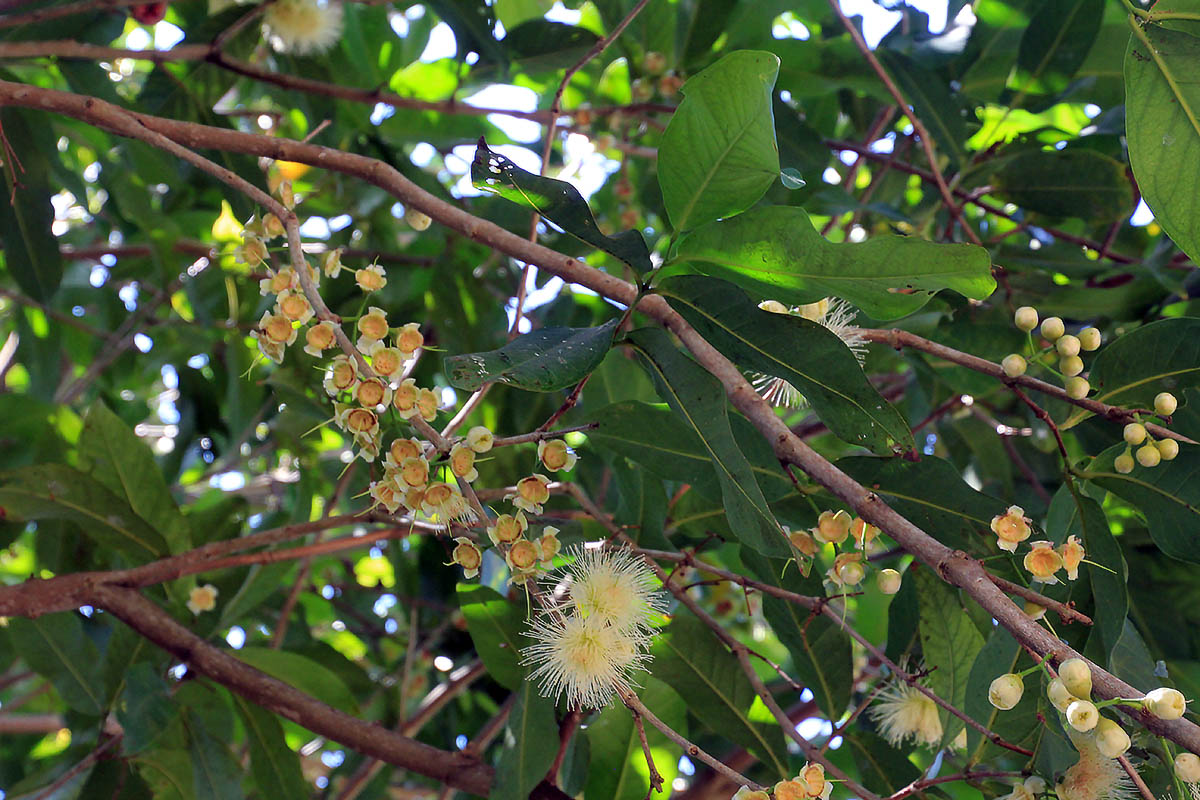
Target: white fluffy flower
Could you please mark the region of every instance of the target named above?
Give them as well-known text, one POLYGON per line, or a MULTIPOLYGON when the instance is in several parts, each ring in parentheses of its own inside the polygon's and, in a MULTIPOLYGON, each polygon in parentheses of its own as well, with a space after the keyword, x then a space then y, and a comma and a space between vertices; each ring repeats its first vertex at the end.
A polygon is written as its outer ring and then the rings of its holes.
POLYGON ((935 747, 941 742, 943 731, 937 705, 927 696, 914 687, 900 681, 881 692, 878 700, 871 710, 871 716, 879 724, 882 735, 894 746, 899 746, 910 738, 920 744, 935 747))
POLYGON ((665 611, 664 597, 657 589, 657 580, 639 557, 625 550, 575 547, 568 552, 569 563, 558 576, 550 576, 556 587, 560 583, 565 584, 567 593, 564 607, 584 617, 597 617, 621 631, 650 632, 652 619, 665 611))
POLYGON ((1118 761, 1104 756, 1097 748, 1094 737, 1068 729, 1068 735, 1080 754, 1079 762, 1065 771, 1055 790, 1060 800, 1130 800, 1137 795, 1132 782, 1118 761))
MULTIPOLYGON (((758 306, 765 311, 802 317, 821 325, 836 335, 852 352, 860 364, 864 361, 867 350, 867 342, 853 323, 857 312, 846 302, 837 298, 826 298, 817 302, 790 308, 777 301, 765 301, 758 306)), ((791 383, 781 378, 761 373, 754 372, 749 375, 753 385, 758 393, 772 405, 793 408, 798 407, 803 401, 803 396, 791 383)))
POLYGON ((343 10, 340 3, 323 0, 277 0, 269 6, 264 14, 264 22, 269 33, 271 44, 276 50, 301 55, 324 52, 334 45, 341 38, 343 23, 343 10))

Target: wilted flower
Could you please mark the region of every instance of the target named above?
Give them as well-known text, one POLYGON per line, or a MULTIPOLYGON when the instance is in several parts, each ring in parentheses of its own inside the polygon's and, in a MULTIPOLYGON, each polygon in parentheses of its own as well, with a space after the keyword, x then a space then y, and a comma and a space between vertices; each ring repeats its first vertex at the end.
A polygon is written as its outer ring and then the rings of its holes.
POLYGON ((511 500, 516 507, 533 514, 541 514, 543 510, 543 505, 550 497, 548 486, 550 482, 546 476, 536 473, 519 481, 516 486, 516 493, 506 495, 505 500, 511 500))
POLYGON ((881 531, 879 527, 873 525, 857 517, 852 520, 850 527, 850 533, 856 544, 859 549, 865 549, 867 545, 877 537, 881 531))
POLYGON ((1031 534, 1030 519, 1024 516, 1023 508, 1014 505, 1009 507, 1004 514, 995 516, 991 523, 991 528, 998 538, 998 545, 1001 549, 1011 552, 1015 552, 1018 543, 1028 538, 1031 534))
POLYGON ((335 396, 344 391, 352 391, 358 380, 358 374, 357 363, 347 355, 341 354, 331 360, 324 379, 324 388, 329 396, 335 396))
POLYGON ((817 550, 817 543, 807 531, 789 531, 787 535, 791 543, 799 552, 808 557, 813 557, 817 550))
POLYGON ((474 578, 479 574, 479 570, 482 560, 482 555, 478 547, 468 537, 458 537, 454 539, 456 546, 452 553, 452 563, 462 566, 464 570, 464 577, 468 579, 474 578))
POLYGON ((211 584, 205 585, 191 589, 187 603, 187 607, 194 615, 198 615, 203 612, 215 609, 215 601, 218 594, 217 588, 211 584))
POLYGON ((467 432, 466 439, 467 445, 474 451, 480 454, 488 452, 492 448, 494 441, 494 436, 485 426, 474 426, 467 432))
POLYGON ((565 441, 558 439, 549 440, 543 439, 538 446, 538 458, 547 469, 553 471, 570 471, 578 460, 576 454, 569 449, 565 441))
POLYGON ((331 321, 324 320, 306 329, 304 352, 315 357, 320 357, 323 351, 333 346, 335 342, 334 325, 331 321))
POLYGON ((1078 579, 1078 568, 1085 555, 1084 549, 1077 536, 1072 535, 1057 549, 1062 558, 1063 564, 1066 570, 1068 579, 1072 581, 1078 579))
POLYGON ((812 529, 813 536, 818 542, 840 544, 848 537, 852 518, 843 509, 836 512, 825 510, 819 516, 817 526, 812 529))
POLYGON ((402 353, 405 358, 411 358, 416 351, 424 345, 424 338, 419 329, 418 323, 411 322, 401 326, 396 335, 395 340, 397 349, 402 353))
POLYGON ((517 540, 528 528, 528 522, 524 513, 519 511, 514 515, 503 514, 497 517, 494 524, 487 528, 487 533, 493 544, 509 543, 517 540))
POLYGON ((759 790, 752 790, 746 786, 741 786, 732 796, 729 800, 771 800, 766 792, 759 790))
POLYGON ((332 278, 336 278, 342 269, 341 256, 342 252, 342 248, 336 248, 325 253, 322 259, 322 269, 325 275, 332 278))
POLYGON ((342 31, 342 9, 340 4, 318 0, 278 0, 267 7, 263 19, 269 33, 272 46, 277 50, 301 55, 324 52, 340 39, 342 31))
POLYGON ((827 575, 829 581, 838 586, 856 586, 861 583, 865 575, 865 569, 862 563, 862 554, 846 552, 836 556, 833 566, 828 570, 827 575))

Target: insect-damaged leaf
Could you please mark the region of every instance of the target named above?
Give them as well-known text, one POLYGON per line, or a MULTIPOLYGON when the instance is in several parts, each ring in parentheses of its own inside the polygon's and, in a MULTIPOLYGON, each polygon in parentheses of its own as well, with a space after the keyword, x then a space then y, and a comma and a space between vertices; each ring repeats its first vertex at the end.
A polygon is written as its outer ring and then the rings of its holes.
POLYGON ((507 158, 490 150, 481 137, 471 169, 472 184, 478 189, 495 193, 512 202, 529 207, 568 233, 623 261, 640 274, 652 268, 647 244, 638 230, 627 230, 610 237, 601 232, 586 201, 577 189, 570 183, 536 175, 520 168, 507 158))

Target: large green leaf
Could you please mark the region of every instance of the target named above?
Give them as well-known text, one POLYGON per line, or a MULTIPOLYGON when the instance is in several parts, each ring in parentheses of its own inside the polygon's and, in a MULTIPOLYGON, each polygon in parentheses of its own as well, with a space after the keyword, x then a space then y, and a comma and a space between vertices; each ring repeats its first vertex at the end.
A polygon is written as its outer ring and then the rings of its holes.
MULTIPOLYGON (((702 439, 682 418, 663 405, 652 405, 635 401, 623 401, 604 407, 591 418, 600 426, 588 433, 589 440, 600 444, 643 466, 660 478, 683 481, 694 484, 711 482, 715 476, 711 456, 702 439)), ((769 450, 769 445, 744 418, 734 416, 731 420, 734 437, 739 443, 766 498, 773 501, 792 492, 794 487, 778 466, 778 460, 754 447, 755 437, 769 450)))
POLYGON ((864 787, 883 796, 899 792, 921 776, 921 771, 907 758, 908 754, 891 746, 885 739, 859 726, 851 726, 841 748, 828 754, 832 761, 850 774, 857 772, 864 787))
POLYGON ((807 398, 816 413, 835 435, 881 454, 911 451, 915 445, 907 422, 871 385, 854 355, 834 333, 819 324, 800 317, 762 311, 740 289, 722 280, 698 276, 677 276, 664 282, 657 289, 692 326, 739 366, 787 380, 807 398))
POLYGON ((171 699, 171 692, 153 664, 142 662, 133 665, 124 675, 124 689, 116 706, 116 715, 124 730, 123 752, 137 753, 149 747, 178 716, 178 711, 171 699))
POLYGON ((156 800, 195 800, 197 795, 193 788, 193 767, 192 758, 187 750, 172 748, 160 748, 140 754, 133 759, 142 778, 152 791, 152 797, 156 800))
POLYGON ((180 513, 152 453, 144 442, 118 417, 99 400, 87 412, 78 445, 81 465, 98 481, 119 497, 124 498, 137 515, 166 538, 173 552, 181 552, 191 546, 187 522, 180 513))
POLYGON ((783 778, 788 774, 787 757, 782 734, 777 724, 741 670, 737 660, 697 618, 688 612, 676 613, 672 622, 658 638, 653 647, 655 677, 665 682, 688 701, 688 709, 709 729, 745 747, 761 759, 768 770, 783 778))
POLYGON ((38 126, 41 136, 45 137, 44 120, 39 118, 36 123, 27 116, 28 112, 18 109, 7 109, 0 117, 0 123, 7 142, 11 145, 15 159, 6 158, 0 188, 4 193, 0 203, 0 239, 3 243, 5 267, 21 290, 36 300, 45 302, 57 291, 62 278, 63 267, 57 239, 50 229, 55 215, 50 200, 52 194, 50 168, 46 157, 37 145, 33 128, 38 126))
POLYGON ((658 149, 658 174, 667 213, 674 229, 683 232, 716 219, 741 213, 758 201, 780 172, 771 101, 780 61, 774 54, 760 51, 736 51, 689 79, 682 88, 684 99, 673 114, 658 149))
POLYGON ((994 178, 998 195, 1029 210, 1057 217, 1075 217, 1094 222, 1111 222, 1130 215, 1134 204, 1133 193, 1124 164, 1096 151, 1084 149, 1028 151, 1007 161, 994 178))
MULTIPOLYGON (((230 752, 227 744, 214 736, 198 724, 191 724, 189 728, 189 752, 192 762, 193 784, 196 800, 240 800, 244 795, 241 789, 242 770, 240 765, 230 752)), ((281 788, 272 786, 273 790, 281 788)))
POLYGON ((507 729, 510 738, 499 758, 489 800, 526 800, 537 785, 546 775, 554 761, 558 742, 558 727, 555 720, 555 703, 553 699, 541 696, 534 682, 525 680, 518 689, 507 729))
POLYGON ((1117 473, 1112 461, 1126 449, 1123 443, 1103 452, 1093 460, 1085 475, 1098 485, 1139 508, 1145 517, 1151 537, 1160 550, 1170 556, 1186 561, 1200 563, 1200 550, 1197 546, 1197 531, 1200 527, 1200 447, 1183 444, 1177 457, 1171 461, 1164 461, 1154 468, 1136 466, 1130 474, 1117 473))
POLYGON ((980 493, 964 482, 960 471, 946 460, 927 456, 917 462, 867 457, 842 458, 837 463, 838 467, 861 483, 884 497, 890 506, 948 546, 969 551, 978 551, 985 537, 995 537, 990 531, 990 522, 995 515, 1005 512, 1006 504, 1000 500, 980 493))
POLYGON ((896 51, 881 48, 879 52, 887 69, 896 80, 904 97, 912 106, 914 111, 929 130, 939 152, 948 157, 952 166, 964 162, 964 144, 968 138, 966 123, 962 107, 951 94, 948 84, 934 72, 921 66, 912 59, 896 51))
POLYGON ((305 656, 285 650, 276 650, 264 647, 245 647, 235 652, 238 659, 261 671, 295 687, 342 711, 353 713, 357 706, 349 690, 339 676, 327 667, 305 656))
POLYGON ((1143 198, 1165 231, 1180 248, 1194 259, 1200 259, 1200 84, 1194 79, 1200 67, 1200 26, 1194 23, 1189 27, 1192 34, 1149 24, 1143 30, 1150 47, 1135 35, 1130 37, 1124 63, 1126 98, 1125 120, 1130 163, 1143 198))
MULTIPOLYGON (((821 615, 813 615, 808 609, 778 597, 763 595, 763 613, 775 633, 790 652, 796 673, 812 693, 820 711, 828 719, 840 719, 850 700, 853 681, 853 671, 850 638, 835 622, 821 615)), ((815 569, 806 576, 782 559, 767 559, 749 551, 743 551, 743 560, 762 581, 802 595, 821 597, 825 595, 821 576, 815 569)))
POLYGON ((456 388, 468 391, 476 391, 489 381, 497 381, 531 391, 550 392, 575 384, 598 366, 610 348, 618 320, 611 320, 600 326, 591 328, 543 328, 521 336, 497 350, 445 357, 444 362, 450 383, 456 388))
MULTIPOLYGON (((919 601, 920 635, 925 667, 932 670, 929 679, 930 688, 943 699, 960 708, 964 705, 971 667, 984 644, 984 638, 963 608, 955 590, 928 569, 918 569, 909 572, 909 578, 916 581, 919 601)), ((943 710, 940 714, 943 725, 943 742, 952 741, 965 723, 943 710)))
POLYGON ((244 699, 236 694, 232 694, 234 702, 241 717, 250 751, 250 769, 256 783, 259 787, 269 787, 281 797, 304 797, 310 793, 302 773, 298 755, 287 746, 281 724, 274 714, 244 699))
POLYGON ((94 716, 102 715, 104 708, 103 689, 91 670, 100 661, 97 649, 84 631, 81 622, 74 612, 52 614, 32 619, 13 617, 8 622, 8 638, 15 650, 34 671, 48 679, 63 700, 71 709, 94 716))
MULTIPOLYGON (((584 800, 641 800, 647 796, 650 785, 648 768, 632 716, 624 706, 615 704, 602 712, 586 731, 591 755, 584 800)), ((639 698, 651 711, 675 731, 687 736, 687 705, 677 692, 655 678, 647 677, 642 680, 644 687, 638 691, 639 698)), ((655 765, 668 787, 674 779, 678 769, 678 748, 657 729, 646 723, 645 731, 655 765)))
POLYGON ((472 182, 476 188, 495 193, 510 201, 530 208, 568 233, 621 260, 639 273, 648 271, 652 266, 645 240, 639 230, 628 230, 610 237, 601 232, 586 201, 575 186, 567 182, 543 177, 524 170, 502 155, 491 151, 481 138, 471 168, 472 182))
POLYGON ((1066 89, 1072 77, 1085 60, 1099 32, 1104 14, 1104 0, 1044 0, 1026 27, 1021 39, 1015 68, 1007 84, 1016 95, 1011 101, 1014 106, 1021 105, 1023 99, 1031 95, 1039 97, 1054 96, 1066 89))
POLYGON ((1074 497, 1064 485, 1055 493, 1047 517, 1047 531, 1056 543, 1062 543, 1070 535, 1078 536, 1084 547, 1088 563, 1081 564, 1080 571, 1088 575, 1094 600, 1094 624, 1106 654, 1111 653, 1121 634, 1129 608, 1129 599, 1126 585, 1127 567, 1119 545, 1113 537, 1105 514, 1096 501, 1084 496, 1074 497))
POLYGON ((167 555, 167 546, 161 535, 146 524, 123 499, 115 495, 93 478, 66 465, 48 464, 0 473, 0 508, 9 519, 61 519, 77 523, 85 534, 104 547, 114 549, 139 563, 167 555))
POLYGON ((521 632, 524 619, 523 612, 491 588, 477 584, 459 584, 457 590, 459 605, 467 622, 469 632, 476 651, 488 669, 489 676, 510 690, 517 690, 524 681, 525 670, 520 664, 520 650, 524 643, 521 632))
POLYGON ((682 240, 674 261, 689 265, 703 273, 725 278, 746 288, 756 298, 774 299, 787 304, 814 302, 830 294, 849 301, 877 320, 900 318, 920 308, 939 290, 951 289, 973 299, 985 299, 996 289, 986 249, 966 244, 937 244, 914 237, 880 235, 859 243, 833 244, 819 234, 803 209, 792 207, 767 207, 704 226, 682 240))
POLYGON ((771 511, 747 459, 740 448, 730 426, 725 395, 718 380, 675 348, 661 329, 647 328, 631 332, 629 339, 643 357, 645 366, 662 397, 704 444, 720 484, 726 511, 731 527, 739 539, 765 555, 787 555, 788 547, 780 526, 771 511))
MULTIPOLYGON (((1108 404, 1152 408, 1154 395, 1169 390, 1182 400, 1182 390, 1200 385, 1200 317, 1182 317, 1157 321, 1118 337, 1098 354, 1089 373, 1089 381, 1096 391, 1092 398, 1108 404)), ((1083 414, 1077 413, 1072 422, 1083 414)))

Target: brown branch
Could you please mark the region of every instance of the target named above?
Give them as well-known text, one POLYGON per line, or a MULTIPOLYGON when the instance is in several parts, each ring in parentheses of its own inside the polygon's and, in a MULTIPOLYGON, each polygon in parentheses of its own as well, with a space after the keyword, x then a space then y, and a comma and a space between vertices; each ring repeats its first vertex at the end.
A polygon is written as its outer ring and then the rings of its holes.
POLYGON ((32 800, 47 800, 52 797, 73 778, 97 760, 108 750, 121 740, 121 735, 108 737, 82 759, 61 775, 52 783, 36 795, 32 800))
POLYGON ((970 782, 985 778, 1022 778, 1026 773, 1015 771, 965 771, 960 773, 933 778, 925 778, 914 781, 885 798, 883 800, 901 800, 911 795, 920 793, 932 786, 953 782, 964 781, 970 782))
MULTIPOLYGON (((982 563, 947 547, 887 505, 883 500, 836 467, 791 433, 783 422, 745 379, 741 371, 687 324, 661 297, 653 296, 642 299, 638 309, 674 333, 700 364, 721 382, 732 404, 762 433, 780 460, 799 467, 868 522, 875 525, 948 582, 963 589, 979 605, 1024 644, 1057 660, 1078 655, 1031 619, 989 580, 982 563)), ((520 237, 421 190, 394 169, 374 159, 310 144, 136 114, 132 115, 144 125, 185 144, 311 164, 357 176, 390 192, 396 199, 427 214, 436 221, 505 254, 628 306, 637 298, 637 288, 619 278, 520 237)), ((126 112, 93 98, 0 80, 0 103, 57 112, 112 130, 111 116, 126 112)), ((1200 728, 1186 719, 1163 721, 1134 708, 1122 709, 1150 730, 1192 751, 1200 752, 1200 728)), ((1102 698, 1131 697, 1139 694, 1135 688, 1093 664, 1094 692, 1102 698)))
POLYGON ((1129 760, 1126 755, 1123 754, 1117 757, 1118 762, 1129 777, 1139 792, 1143 800, 1155 800, 1154 795, 1136 769, 1129 760))
POLYGON ((1016 595, 1045 608, 1052 610, 1059 614, 1064 623, 1079 622, 1090 627, 1094 623, 1089 617, 1076 610, 1072 604, 1065 604, 1041 594, 1029 588, 994 575, 990 575, 992 582, 1004 592, 1016 595))

